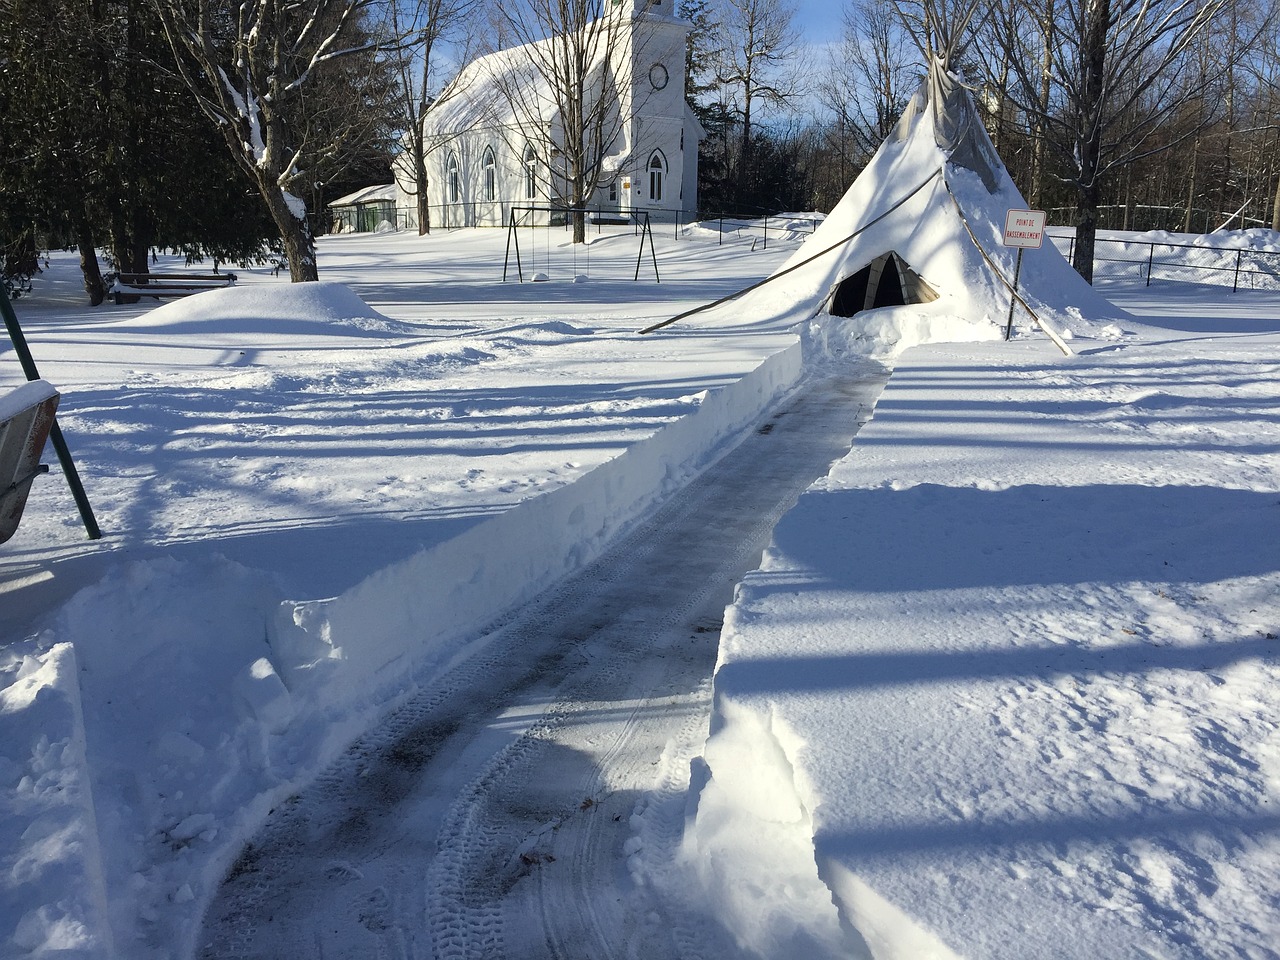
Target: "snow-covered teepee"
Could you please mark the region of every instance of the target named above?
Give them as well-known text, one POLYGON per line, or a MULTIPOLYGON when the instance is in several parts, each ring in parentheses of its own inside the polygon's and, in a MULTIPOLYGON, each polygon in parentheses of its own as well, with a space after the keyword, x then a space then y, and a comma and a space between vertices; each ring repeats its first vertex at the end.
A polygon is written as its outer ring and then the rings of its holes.
MULTIPOLYGON (((931 35, 943 38, 930 58, 928 75, 888 138, 820 227, 775 274, 743 295, 737 310, 749 316, 795 314, 798 320, 812 318, 818 331, 891 344, 1003 338, 1015 297, 1014 284, 1018 250, 1003 244, 1007 211, 1028 208, 985 131, 971 94, 950 66, 959 53, 947 24, 933 22, 931 35)), ((1040 248, 1026 248, 1017 278, 1014 322, 1018 328, 1044 331, 1067 352, 1071 331, 1124 316, 1076 273, 1048 239, 1040 248)))

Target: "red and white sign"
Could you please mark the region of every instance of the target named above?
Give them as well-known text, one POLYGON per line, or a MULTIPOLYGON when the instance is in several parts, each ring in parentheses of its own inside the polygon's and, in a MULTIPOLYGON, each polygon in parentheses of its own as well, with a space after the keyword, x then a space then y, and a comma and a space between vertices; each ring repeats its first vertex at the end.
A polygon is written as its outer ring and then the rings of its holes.
POLYGON ((1046 220, 1046 212, 1041 210, 1024 210, 1012 209, 1007 212, 1003 242, 1005 246, 1028 248, 1038 248, 1042 246, 1046 220))

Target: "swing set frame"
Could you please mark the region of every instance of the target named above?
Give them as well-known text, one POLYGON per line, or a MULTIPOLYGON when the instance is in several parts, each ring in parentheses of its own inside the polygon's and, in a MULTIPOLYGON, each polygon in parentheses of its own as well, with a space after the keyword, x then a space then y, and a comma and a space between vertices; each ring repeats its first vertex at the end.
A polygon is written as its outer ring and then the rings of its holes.
MULTIPOLYGON (((545 205, 511 207, 509 216, 506 251, 504 256, 503 283, 508 280, 512 254, 514 249, 516 273, 520 283, 525 280, 519 241, 519 227, 528 226, 532 232, 540 227, 548 229, 567 226, 573 213, 579 213, 596 218, 597 224, 610 223, 623 224, 632 223, 639 237, 639 245, 633 280, 638 281, 645 251, 645 243, 647 239, 656 282, 661 283, 649 211, 545 205), (547 214, 545 223, 536 223, 536 214, 547 214)), ((536 263, 536 233, 532 242, 533 259, 536 263)), ((589 245, 586 245, 589 266, 589 245)), ((548 234, 548 260, 550 259, 548 234)))

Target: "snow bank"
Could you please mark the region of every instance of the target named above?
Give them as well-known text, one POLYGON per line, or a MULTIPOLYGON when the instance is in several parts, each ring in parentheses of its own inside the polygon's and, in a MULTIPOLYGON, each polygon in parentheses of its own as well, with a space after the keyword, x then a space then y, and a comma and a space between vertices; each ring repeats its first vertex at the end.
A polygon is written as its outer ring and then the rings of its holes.
POLYGON ((28 955, 52 955, 69 958, 94 958, 114 955, 107 915, 107 893, 88 768, 76 654, 72 643, 58 643, 45 650, 26 653, 9 652, 9 684, 0 690, 0 742, 5 746, 0 761, 0 777, 8 789, 0 793, 0 915, 17 921, 8 932, 7 957, 14 948, 28 955))
POLYGON ((386 319, 344 284, 333 281, 323 281, 314 283, 279 285, 244 285, 209 291, 195 296, 174 300, 159 306, 147 314, 146 321, 153 325, 184 324, 213 325, 225 328, 225 321, 251 318, 256 322, 288 321, 341 322, 354 318, 386 319))
POLYGON ((853 356, 865 356, 880 360, 889 360, 918 345, 932 343, 961 343, 999 340, 1003 338, 1003 330, 993 322, 975 322, 966 318, 928 310, 917 306, 879 308, 845 318, 822 315, 811 320, 806 329, 806 343, 811 355, 835 360, 853 356))
POLYGON ((1280 455, 1271 441, 1276 367, 1271 339, 1222 338, 1171 352, 1167 341, 1113 347, 1064 361, 1046 344, 923 346, 904 354, 853 450, 784 517, 758 571, 746 577, 726 617, 714 687, 714 716, 702 759, 694 763, 684 861, 701 882, 696 892, 754 956, 947 958, 1272 956, 1280 935, 1280 650, 1276 639, 1280 613, 1280 455), (797 952, 801 929, 816 939, 797 952))
POLYGON ((264 814, 254 799, 298 775, 298 768, 273 763, 268 756, 261 698, 252 688, 255 666, 266 656, 266 622, 279 601, 263 575, 220 559, 203 562, 155 561, 127 564, 73 597, 44 633, 9 651, 0 721, 7 782, 20 777, 14 809, 4 820, 16 864, 7 875, 21 882, 0 910, 0 917, 20 917, 11 942, 35 951, 76 948, 68 957, 146 956, 145 942, 180 942, 180 931, 199 921, 197 890, 218 879, 229 847, 264 814))
POLYGON ((444 663, 476 630, 597 556, 607 544, 664 496, 678 488, 737 433, 747 427, 798 381, 802 371, 802 348, 799 343, 765 360, 751 375, 705 395, 697 409, 562 488, 524 502, 473 527, 456 537, 378 572, 337 599, 286 606, 276 623, 271 640, 277 667, 288 686, 309 685, 318 704, 338 705, 385 697, 415 671, 444 663))
MULTIPOLYGON (((102 581, 75 594, 40 634, 4 649, 0 666, 0 764, 5 866, 0 883, 0 956, 15 950, 96 960, 182 956, 191 950, 204 906, 241 847, 272 807, 312 776, 401 692, 461 654, 487 623, 596 556, 608 542, 704 465, 796 383, 802 371, 800 344, 794 341, 747 376, 704 394, 696 408, 568 485, 471 526, 461 535, 380 571, 338 597, 322 602, 288 602, 271 574, 216 556, 199 560, 160 559, 117 564, 102 581)), ((154 326, 225 330, 238 317, 248 325, 266 314, 285 324, 368 324, 376 334, 381 320, 340 284, 314 284, 264 290, 234 287, 153 310, 146 319, 154 326)))

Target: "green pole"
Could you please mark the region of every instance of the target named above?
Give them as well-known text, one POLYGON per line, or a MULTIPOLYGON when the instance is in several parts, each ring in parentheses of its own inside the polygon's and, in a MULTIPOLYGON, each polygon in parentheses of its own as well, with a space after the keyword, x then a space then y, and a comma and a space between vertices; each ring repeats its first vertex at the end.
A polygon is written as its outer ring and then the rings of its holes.
MULTIPOLYGON (((49 438, 55 449, 65 477, 70 488, 89 538, 95 540, 102 536, 82 484, 75 464, 56 419, 51 426, 49 438)), ((4 286, 0 283, 0 313, 3 313, 6 329, 17 353, 25 375, 29 381, 41 379, 4 286)))

